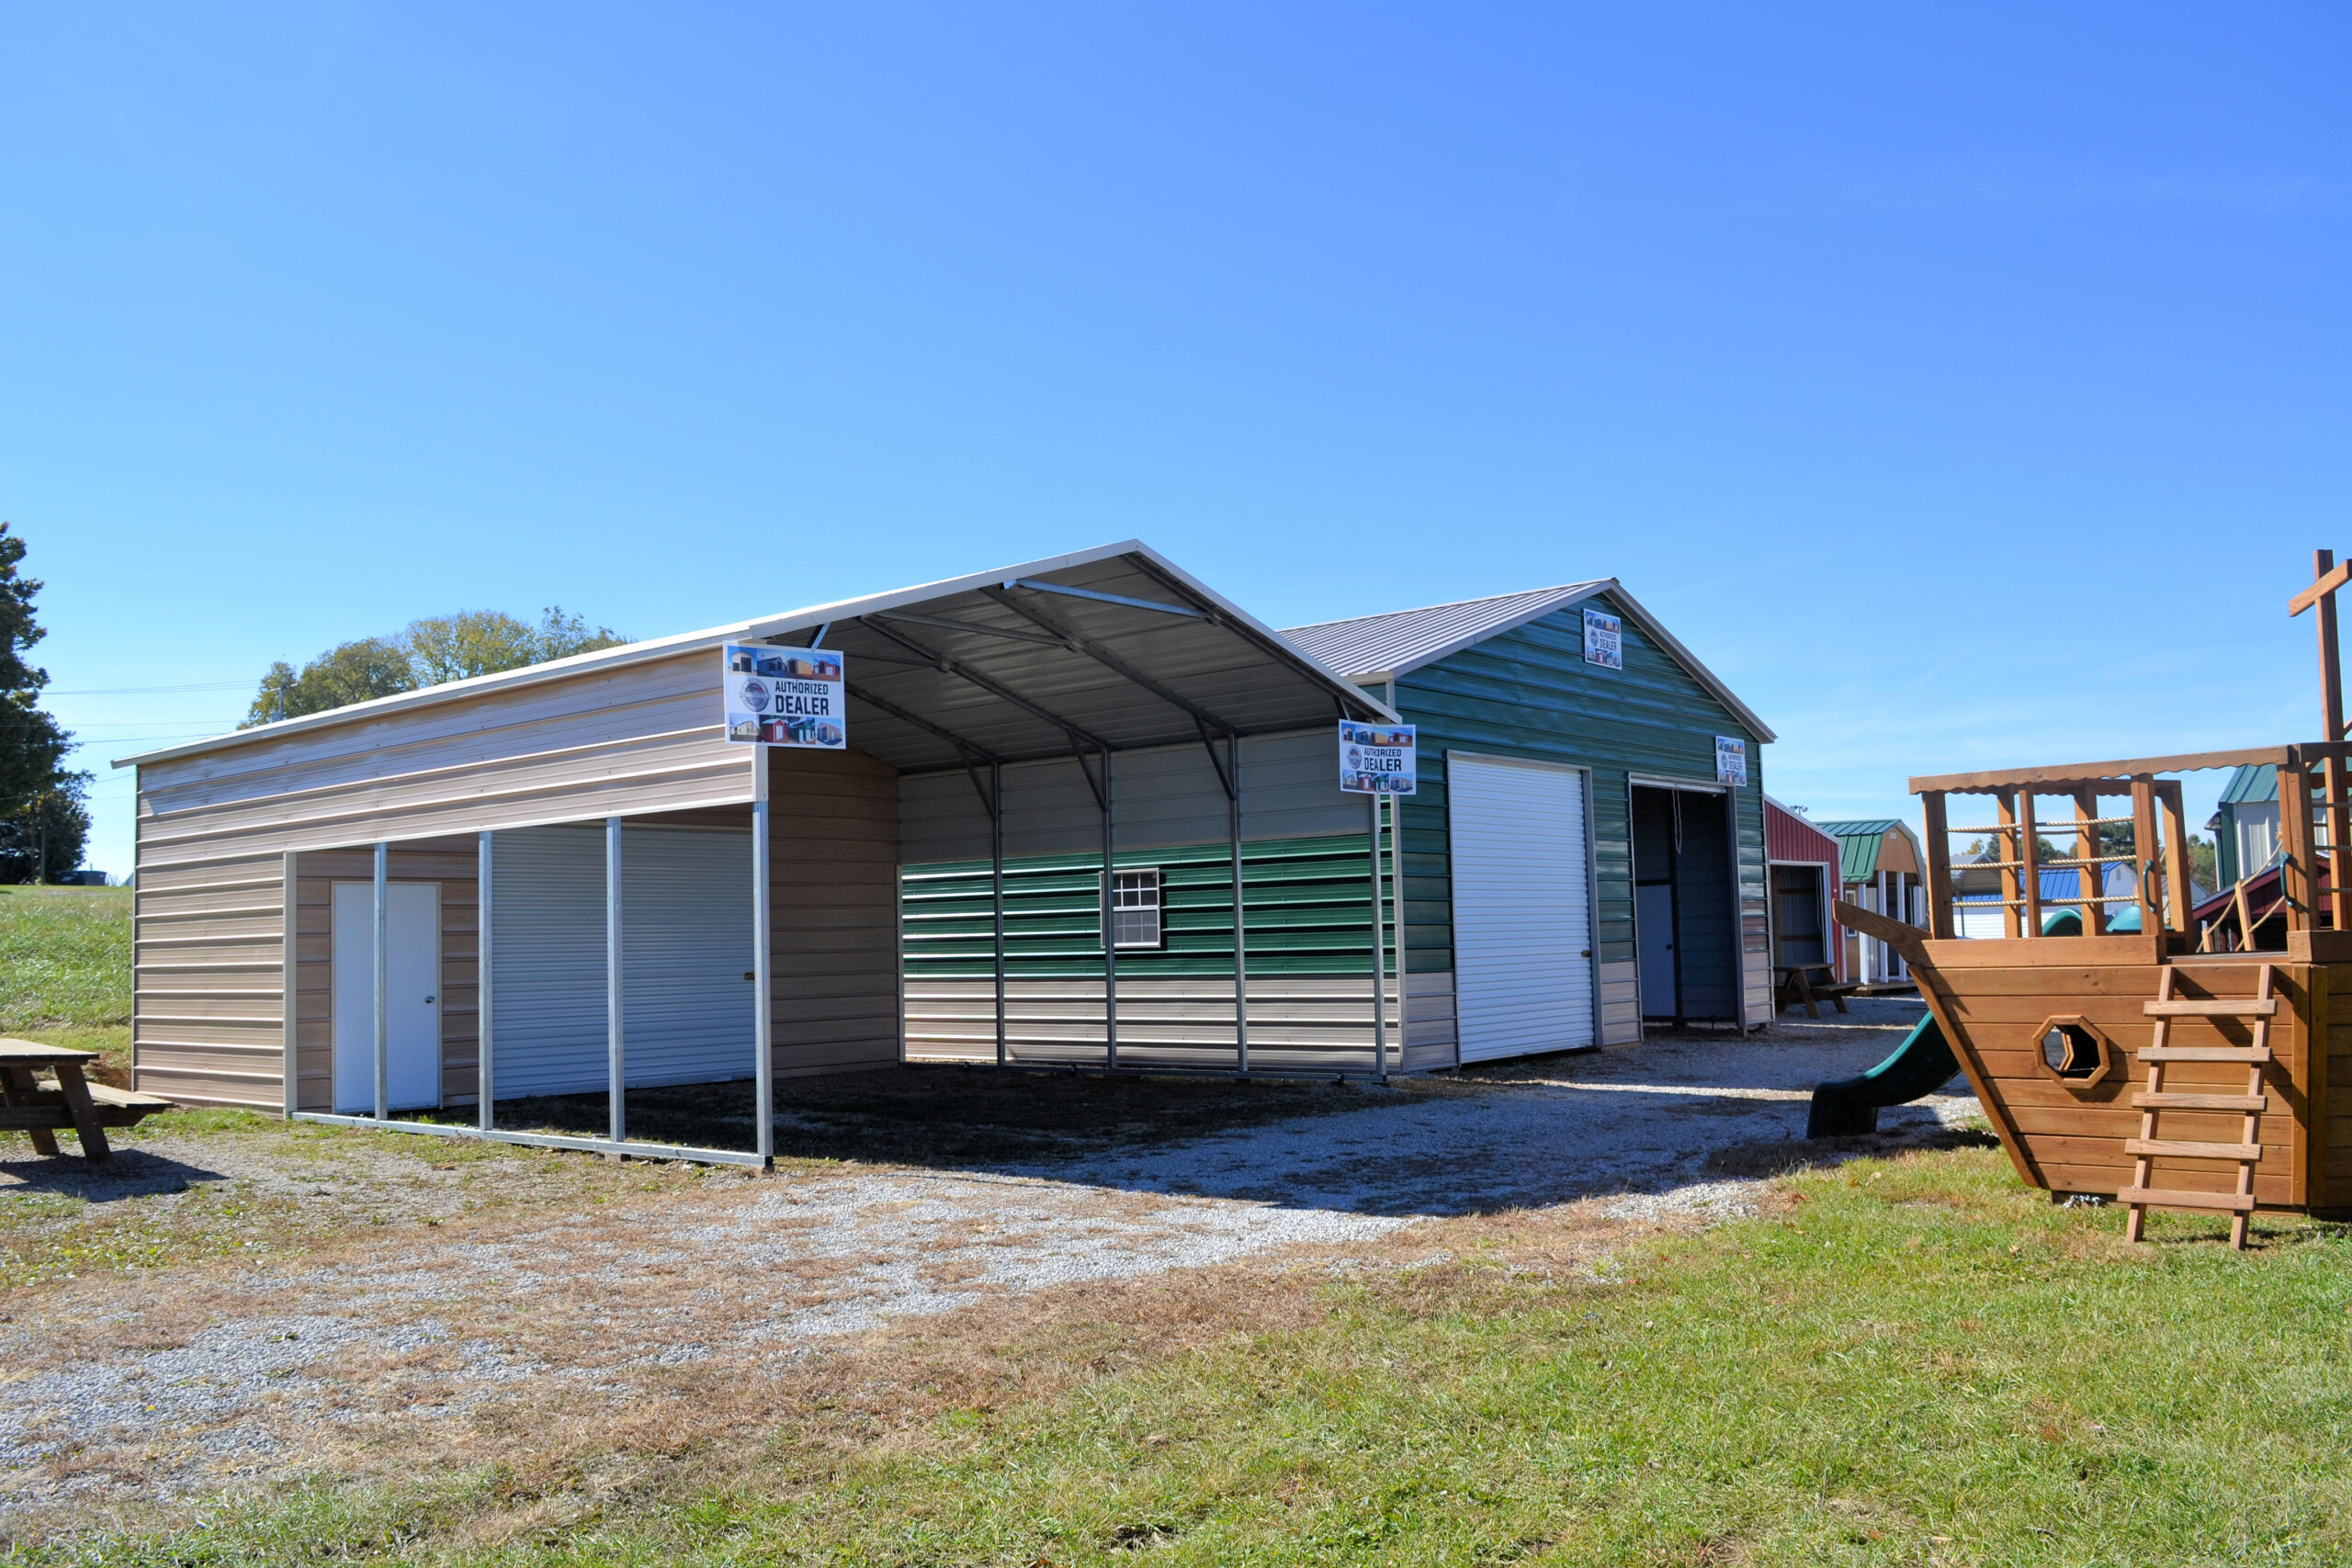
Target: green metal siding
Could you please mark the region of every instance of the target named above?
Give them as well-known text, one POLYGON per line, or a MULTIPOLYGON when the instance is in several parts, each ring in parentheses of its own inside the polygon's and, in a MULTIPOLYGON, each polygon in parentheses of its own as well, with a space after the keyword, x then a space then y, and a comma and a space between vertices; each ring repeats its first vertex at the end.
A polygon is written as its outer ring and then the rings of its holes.
POLYGON ((1599 956, 1604 964, 1634 959, 1629 778, 1636 773, 1703 781, 1714 778, 1714 737, 1744 736, 1748 745, 1748 785, 1734 793, 1742 908, 1766 897, 1760 742, 1668 651, 1648 640, 1629 618, 1623 626, 1623 671, 1588 664, 1583 658, 1582 610, 1588 604, 1617 607, 1604 595, 1523 625, 1401 678, 1396 697, 1405 718, 1419 727, 1419 791, 1405 804, 1406 927, 1409 968, 1418 973, 1453 968, 1444 757, 1453 750, 1576 764, 1590 769, 1599 956))
MULTIPOLYGON (((1372 925, 1366 834, 1244 841, 1249 969, 1252 976, 1369 976, 1372 925)), ((1069 854, 1008 859, 1005 863, 1007 975, 1020 978, 1094 977, 1102 974, 1099 855, 1069 854)), ((1121 977, 1228 976, 1233 973, 1230 842, 1116 852, 1116 869, 1162 872, 1163 949, 1121 949, 1117 966, 1121 977)), ((984 860, 909 865, 900 872, 906 973, 910 978, 987 976, 993 973, 993 923, 989 863, 984 860)))

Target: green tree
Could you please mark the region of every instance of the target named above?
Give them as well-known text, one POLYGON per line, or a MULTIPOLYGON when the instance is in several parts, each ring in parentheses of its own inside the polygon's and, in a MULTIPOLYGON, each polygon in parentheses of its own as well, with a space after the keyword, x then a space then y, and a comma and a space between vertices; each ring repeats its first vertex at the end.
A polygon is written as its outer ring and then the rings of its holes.
POLYGON ((48 672, 28 663, 26 655, 46 634, 35 617, 34 604, 43 582, 22 576, 19 569, 28 547, 7 523, 0 523, 0 818, 23 811, 39 795, 60 786, 68 776, 62 764, 73 745, 71 736, 40 705, 40 692, 49 682, 48 672))
POLYGON ((275 663, 262 684, 243 728, 321 711, 414 689, 417 684, 407 651, 396 639, 366 638, 341 644, 304 666, 299 675, 284 661, 275 663))
POLYGON ((0 881, 54 883, 81 865, 91 824, 85 800, 90 773, 61 772, 52 786, 39 793, 12 814, 0 818, 0 881))
POLYGON ((6 523, 0 523, 0 876, 20 881, 48 879, 75 868, 85 841, 90 820, 84 801, 90 774, 65 769, 73 737, 39 703, 49 674, 28 660, 27 652, 46 635, 35 616, 35 602, 43 583, 20 573, 28 546, 6 523))
POLYGON ((499 611, 467 611, 414 620, 398 637, 365 638, 342 644, 300 668, 278 660, 263 678, 243 728, 312 713, 427 686, 522 667, 620 644, 628 640, 605 626, 589 627, 583 618, 548 605, 536 626, 499 611))

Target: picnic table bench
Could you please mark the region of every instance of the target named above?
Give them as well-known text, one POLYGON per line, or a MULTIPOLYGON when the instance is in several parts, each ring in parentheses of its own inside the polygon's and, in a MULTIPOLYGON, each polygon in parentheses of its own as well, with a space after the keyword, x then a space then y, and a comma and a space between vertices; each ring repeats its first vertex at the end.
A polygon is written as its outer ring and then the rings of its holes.
POLYGON ((147 1115, 173 1108, 169 1100, 87 1081, 83 1066, 97 1054, 0 1036, 0 1130, 29 1131, 37 1152, 49 1156, 60 1154, 55 1132, 72 1129, 79 1139, 85 1158, 95 1164, 112 1157, 104 1129, 131 1127, 147 1115), (42 1088, 35 1075, 38 1069, 48 1069, 55 1075, 56 1088, 42 1088))
POLYGON ((1844 998, 1861 989, 1860 982, 1837 982, 1834 968, 1826 964, 1777 965, 1776 1012, 1784 1011, 1802 1000, 1810 1018, 1820 1018, 1818 999, 1829 999, 1841 1015, 1849 1011, 1844 998))

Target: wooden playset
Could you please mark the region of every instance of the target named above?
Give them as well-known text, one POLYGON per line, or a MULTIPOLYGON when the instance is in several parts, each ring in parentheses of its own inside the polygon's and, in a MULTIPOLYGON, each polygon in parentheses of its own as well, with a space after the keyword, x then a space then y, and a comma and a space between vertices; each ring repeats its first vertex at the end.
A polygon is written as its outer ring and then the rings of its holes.
POLYGON ((2290 615, 2317 609, 2325 739, 2314 743, 1911 779, 1925 810, 1928 928, 1923 931, 1842 904, 1839 918, 1903 951, 1932 1016, 2021 1178, 2054 1195, 2098 1194, 2130 1206, 2129 1235, 2138 1240, 2147 1208, 2226 1212, 2238 1247, 2255 1209, 2352 1215, 2352 887, 2330 871, 2352 811, 2352 748, 2345 743, 2334 596, 2352 574, 2322 551, 2312 584, 2290 601, 2290 615), (2281 849, 2273 902, 2284 919, 2250 918, 2243 885, 2195 910, 2179 783, 2164 773, 2266 763, 2278 768, 2281 849), (1988 841, 2000 878, 2001 937, 1957 938, 1951 836, 1988 841), (2062 913, 2045 895, 2049 871, 2075 874, 2062 913), (2114 864, 2136 873, 2132 892, 2110 892, 2114 864))

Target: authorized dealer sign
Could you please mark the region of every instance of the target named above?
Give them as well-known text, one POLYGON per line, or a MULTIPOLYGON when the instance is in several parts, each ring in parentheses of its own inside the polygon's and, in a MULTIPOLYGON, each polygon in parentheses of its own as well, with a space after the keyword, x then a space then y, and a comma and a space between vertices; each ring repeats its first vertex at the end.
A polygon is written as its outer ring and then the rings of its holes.
POLYGON ((726 739, 732 742, 828 750, 846 749, 845 674, 842 655, 837 650, 782 648, 761 644, 729 644, 722 649, 726 739))

